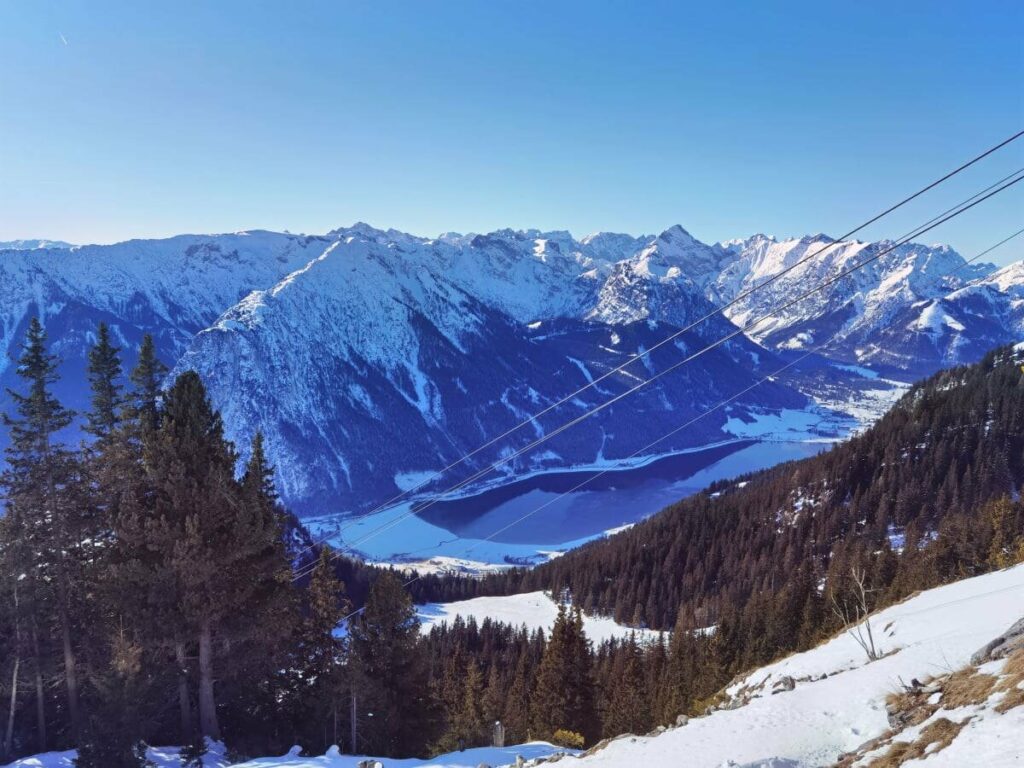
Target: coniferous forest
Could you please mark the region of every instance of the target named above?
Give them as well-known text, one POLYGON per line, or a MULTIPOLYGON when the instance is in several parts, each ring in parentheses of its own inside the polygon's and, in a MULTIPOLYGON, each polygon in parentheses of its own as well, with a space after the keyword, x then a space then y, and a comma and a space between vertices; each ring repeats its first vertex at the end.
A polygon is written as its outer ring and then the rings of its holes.
POLYGON ((1024 560, 1024 507, 1014 494, 1024 478, 1024 376, 1011 349, 996 350, 977 365, 943 372, 911 390, 877 426, 824 454, 712 487, 632 528, 538 567, 480 579, 425 576, 406 587, 402 575, 317 550, 279 502, 260 435, 255 436, 242 467, 197 374, 188 371, 169 382, 148 338, 132 371, 121 370, 120 351, 102 325, 89 356, 90 410, 72 415, 53 395, 59 361, 49 352, 42 324, 32 321, 17 364, 20 384, 5 420, 9 435, 0 539, 0 758, 77 746, 81 768, 141 767, 145 743, 181 743, 196 766, 209 739, 222 739, 236 755, 268 754, 300 743, 312 754, 338 743, 347 751, 386 756, 424 755, 490 742, 493 722, 503 722, 507 744, 540 737, 576 747, 625 732, 641 732, 707 708, 733 676, 786 653, 813 646, 843 628, 843 610, 866 584, 871 608, 891 603, 917 590, 1024 560), (421 633, 412 601, 451 599, 546 589, 565 601, 550 635, 496 622, 459 621, 421 633), (623 624, 667 630, 662 640, 644 644, 634 638, 593 645, 584 635, 581 611, 613 616, 623 624), (75 443, 67 437, 76 418, 88 437, 75 443))

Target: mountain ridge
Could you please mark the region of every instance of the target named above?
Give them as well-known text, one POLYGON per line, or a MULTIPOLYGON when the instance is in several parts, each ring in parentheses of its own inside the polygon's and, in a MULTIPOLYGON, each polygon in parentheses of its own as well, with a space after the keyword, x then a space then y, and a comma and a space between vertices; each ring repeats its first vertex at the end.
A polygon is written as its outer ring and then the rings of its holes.
MULTIPOLYGON (((639 354, 644 358, 553 413, 549 423, 520 430, 534 437, 731 333, 737 324, 770 312, 782 297, 856 261, 858 253, 884 245, 846 242, 720 314, 718 308, 813 249, 835 242, 822 234, 781 241, 761 235, 707 246, 678 224, 653 237, 600 232, 576 239, 566 231, 514 230, 421 237, 359 223, 314 236, 253 230, 219 235, 187 235, 104 246, 8 251, 0 261, 0 384, 14 384, 10 365, 30 314, 42 315, 56 351, 65 359, 61 394, 73 408, 83 409, 85 352, 100 321, 109 323, 130 364, 142 334, 153 333, 161 357, 178 372, 190 366, 203 373, 236 441, 244 446, 257 428, 271 435, 270 452, 289 502, 337 506, 338 496, 303 496, 309 464, 323 488, 350 486, 353 472, 381 475, 382 481, 356 496, 370 498, 394 489, 394 477, 440 467, 639 354), (382 445, 369 429, 387 422, 404 426, 388 438, 403 460, 386 468, 369 456, 382 445), (703 317, 700 325, 650 356, 645 351, 703 317)), ((840 363, 875 365, 907 374, 969 359, 978 343, 1003 343, 1024 333, 1020 266, 963 268, 968 278, 926 290, 929 275, 963 263, 953 249, 907 244, 861 274, 840 281, 823 295, 737 338, 577 428, 509 471, 588 465, 639 446, 628 434, 630 421, 684 420, 772 370, 775 361, 827 334, 840 333, 825 354, 840 363)), ((737 404, 748 415, 767 409, 815 407, 797 388, 780 383, 737 404)), ((725 418, 696 428, 694 440, 719 440, 725 418)))

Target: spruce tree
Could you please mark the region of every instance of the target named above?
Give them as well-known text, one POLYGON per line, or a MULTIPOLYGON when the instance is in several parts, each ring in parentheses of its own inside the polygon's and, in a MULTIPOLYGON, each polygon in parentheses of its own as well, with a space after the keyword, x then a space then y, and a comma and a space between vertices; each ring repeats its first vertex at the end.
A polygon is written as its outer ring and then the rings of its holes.
POLYGON ((604 732, 608 735, 618 735, 624 733, 645 733, 650 727, 650 695, 645 678, 641 650, 636 641, 635 634, 631 634, 627 641, 619 645, 615 653, 610 690, 606 691, 608 703, 604 716, 604 732))
POLYGON ((119 354, 120 349, 112 344, 108 326, 101 322, 98 327, 96 344, 89 350, 88 361, 88 376, 92 393, 90 410, 87 415, 86 430, 101 442, 111 437, 121 423, 122 386, 119 380, 122 372, 119 354))
POLYGON ((591 665, 591 648, 583 630, 582 614, 578 608, 568 609, 561 604, 538 671, 531 715, 536 737, 549 738, 558 730, 566 730, 581 734, 588 739, 596 737, 594 686, 591 665))
POLYGON ((143 667, 143 648, 121 631, 113 637, 105 665, 93 669, 90 676, 93 692, 90 698, 91 704, 75 761, 76 768, 142 768, 148 764, 143 737, 143 713, 146 708, 146 695, 152 696, 153 691, 147 684, 143 667))
POLYGON ((301 743, 310 752, 323 751, 338 740, 339 733, 345 733, 348 723, 348 681, 345 669, 348 647, 346 638, 338 633, 341 622, 352 609, 345 593, 345 585, 335 576, 331 549, 323 547, 312 573, 306 596, 306 609, 293 654, 291 682, 288 687, 289 707, 295 714, 295 743, 301 743))
POLYGON ((527 653, 521 653, 513 675, 512 681, 505 702, 502 720, 506 730, 507 743, 522 743, 530 740, 531 734, 530 703, 532 692, 532 678, 527 653))
POLYGON ((377 577, 370 589, 364 611, 351 625, 351 653, 356 677, 354 683, 358 702, 359 736, 358 752, 389 757, 421 753, 429 741, 433 715, 427 689, 427 669, 419 635, 419 623, 412 602, 398 577, 390 571, 377 577))
POLYGON ((130 398, 130 408, 142 434, 147 435, 153 434, 159 424, 160 387, 168 368, 158 359, 153 339, 150 334, 146 334, 141 342, 137 363, 130 373, 130 379, 133 386, 130 398))
POLYGON ((489 667, 486 686, 483 694, 482 707, 485 726, 489 729, 498 721, 502 720, 507 692, 505 681, 497 663, 492 662, 489 667))
MULTIPOLYGON (((9 512, 14 526, 21 529, 14 535, 25 537, 25 545, 20 550, 25 560, 26 592, 34 596, 35 613, 30 617, 38 633, 45 620, 42 610, 48 592, 52 594, 52 606, 59 632, 68 715, 73 735, 81 734, 80 684, 78 660, 76 614, 82 603, 77 589, 83 582, 81 571, 90 559, 83 550, 85 541, 84 504, 77 492, 78 463, 74 455, 59 443, 59 433, 72 423, 73 413, 61 405, 51 391, 58 378, 58 359, 46 350, 46 332, 38 318, 32 318, 18 362, 17 373, 24 383, 24 392, 8 390, 15 407, 15 415, 5 414, 3 419, 10 432, 10 445, 6 448, 7 468, 0 479, 6 491, 9 512)), ((37 671, 43 664, 36 653, 37 671)), ((41 717, 40 730, 45 733, 41 717)))
MULTIPOLYGON (((280 637, 280 627, 293 608, 289 565, 283 543, 281 517, 274 498, 269 469, 257 442, 241 485, 234 480, 235 451, 224 437, 220 415, 211 406, 199 376, 192 370, 181 374, 166 394, 156 445, 159 480, 157 510, 173 535, 171 569, 178 586, 183 627, 192 632, 198 651, 198 700, 200 733, 210 739, 222 738, 215 681, 230 681, 235 663, 251 675, 254 666, 268 664, 280 637), (231 654, 223 651, 231 643, 231 654)), ((239 673, 235 681, 246 679, 239 673)))
POLYGON ((484 680, 478 664, 474 661, 470 661, 467 665, 463 683, 461 701, 454 729, 457 734, 461 744, 467 747, 481 746, 485 744, 486 738, 486 728, 483 709, 484 680))

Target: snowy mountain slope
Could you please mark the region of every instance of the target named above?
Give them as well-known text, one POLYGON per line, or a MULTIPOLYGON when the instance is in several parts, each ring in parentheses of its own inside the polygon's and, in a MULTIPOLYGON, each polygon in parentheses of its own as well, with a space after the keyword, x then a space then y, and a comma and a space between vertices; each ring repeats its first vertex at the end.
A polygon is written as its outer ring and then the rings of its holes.
MULTIPOLYGON (((84 384, 85 354, 100 321, 110 324, 116 341, 125 347, 129 366, 143 333, 153 333, 162 359, 170 363, 178 359, 193 336, 253 289, 269 285, 322 253, 330 242, 325 238, 308 238, 268 232, 246 232, 227 235, 207 236, 185 235, 164 240, 130 241, 110 246, 89 246, 0 252, 0 385, 14 385, 13 365, 30 317, 38 314, 45 323, 55 353, 65 360, 58 392, 66 404, 79 410, 88 404, 84 384)), ((0 407, 7 408, 6 396, 0 407)))
POLYGON ((894 311, 886 324, 879 326, 863 339, 857 353, 860 360, 872 365, 911 369, 920 361, 936 361, 948 365, 975 361, 980 351, 1024 338, 1024 262, 1016 262, 946 293, 915 301, 894 311))
MULTIPOLYGON (((340 232, 322 255, 269 289, 251 293, 193 339, 175 370, 195 369, 202 375, 225 418, 229 436, 244 447, 257 429, 263 432, 277 468, 281 491, 299 513, 350 510, 392 495, 402 488, 403 479, 442 467, 670 335, 676 327, 713 312, 713 306, 682 275, 644 272, 598 260, 565 234, 505 231, 468 238, 428 240, 356 228, 340 232), (625 308, 621 314, 603 310, 612 305, 625 308)), ((741 336, 690 365, 603 411, 502 468, 504 474, 588 464, 626 456, 661 435, 660 420, 669 415, 677 424, 748 384, 772 362, 771 355, 741 336)), ((550 413, 540 425, 529 425, 502 442, 508 453, 678 361, 683 356, 736 330, 726 319, 717 317, 550 413)), ((804 408, 810 401, 785 385, 771 383, 739 401, 737 409, 804 408)), ((670 450, 722 440, 724 419, 709 419, 661 447, 670 450)), ((464 476, 498 459, 497 447, 461 467, 464 476)), ((457 473, 447 474, 446 484, 460 479, 457 473)))
MULTIPOLYGON (((970 662, 971 655, 1024 614, 1024 565, 928 590, 873 616, 872 623, 885 657, 870 663, 851 635, 843 634, 814 649, 792 656, 748 674, 728 689, 734 700, 725 707, 660 735, 620 739, 578 762, 579 768, 625 768, 638 765, 653 768, 678 766, 682 754, 691 768, 716 768, 720 766, 782 766, 796 768, 828 765, 889 729, 884 699, 907 682, 957 670, 970 662), (795 681, 794 689, 773 695, 772 689, 787 677, 795 681)), ((1024 706, 1002 715, 990 710, 982 716, 992 720, 986 727, 979 721, 963 732, 967 736, 982 727, 1016 735, 1012 738, 976 740, 978 765, 995 766, 1019 765, 1024 758, 1024 706)), ((945 757, 940 751, 922 763, 927 766, 965 765, 956 761, 959 748, 945 757)), ((946 713, 959 719, 972 715, 982 715, 981 711, 946 713)))
POLYGON ((0 241, 0 250, 32 250, 41 249, 70 248, 75 247, 71 244, 63 241, 42 239, 21 239, 9 241, 0 241))
MULTIPOLYGON (((231 435, 243 448, 257 428, 265 431, 284 497, 300 511, 331 512, 379 501, 458 457, 696 320, 828 240, 821 236, 778 242, 763 236, 708 246, 677 225, 654 237, 599 232, 576 241, 568 232, 501 230, 487 234, 445 234, 433 239, 358 224, 313 237, 259 231, 132 241, 113 245, 0 251, 0 386, 16 384, 12 365, 31 314, 43 316, 55 352, 65 360, 58 394, 71 408, 85 408, 84 357, 100 321, 109 323, 131 366, 142 333, 154 333, 161 357, 179 371, 192 366, 205 375, 231 435)), ((975 358, 991 344, 1018 337, 1023 325, 1020 295, 1024 271, 1010 267, 985 279, 985 268, 962 270, 961 277, 936 292, 927 278, 963 261, 946 247, 907 246, 757 330, 755 340, 786 353, 838 329, 842 334, 828 353, 839 361, 915 369, 975 358)), ((507 467, 505 473, 583 466, 623 457, 649 441, 660 422, 677 424, 777 367, 771 352, 740 336, 507 467)), ((541 426, 522 429, 504 448, 506 453, 737 329, 728 319, 715 315, 687 335, 552 413, 541 426)), ((847 243, 731 309, 732 320, 742 323, 882 245, 847 243)), ((750 393, 740 409, 806 409, 810 400, 780 381, 750 393)), ((710 418, 658 450, 669 451, 722 439, 722 422, 710 418)), ((842 403, 855 375, 839 372, 822 403, 842 403)), ((478 456, 477 469, 495 460, 496 454, 478 456)), ((794 388, 811 393, 803 380, 794 388)))
MULTIPOLYGON (((841 278, 821 292, 811 295, 786 311, 751 328, 750 336, 767 346, 782 349, 806 349, 836 334, 827 346, 828 354, 843 362, 887 366, 917 374, 929 372, 945 365, 974 360, 982 348, 989 348, 990 332, 979 338, 974 358, 957 350, 957 345, 921 345, 920 328, 932 328, 936 319, 926 315, 920 324, 912 317, 919 309, 995 269, 990 265, 964 265, 964 258, 947 246, 925 246, 911 243, 899 246, 866 267, 841 278)), ((770 309, 847 270, 891 246, 892 242, 867 243, 852 241, 837 243, 824 235, 779 241, 762 234, 721 246, 735 256, 709 288, 722 302, 731 301, 810 254, 819 254, 770 285, 743 299, 726 312, 741 327, 767 313, 770 309)), ((998 325, 1007 322, 1002 316, 993 321, 998 325)))

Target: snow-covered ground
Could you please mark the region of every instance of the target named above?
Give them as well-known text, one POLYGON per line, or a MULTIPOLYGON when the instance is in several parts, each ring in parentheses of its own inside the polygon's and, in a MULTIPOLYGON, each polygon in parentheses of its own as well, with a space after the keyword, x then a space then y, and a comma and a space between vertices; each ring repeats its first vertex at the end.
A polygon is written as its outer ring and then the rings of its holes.
MULTIPOLYGON (((544 757, 567 750, 544 742, 531 743, 502 748, 475 748, 443 755, 430 759, 379 759, 389 768, 477 768, 481 765, 498 766, 514 764, 518 755, 527 760, 544 757)), ((278 768, 357 768, 359 762, 374 758, 340 754, 334 747, 321 757, 299 757, 299 748, 293 748, 287 755, 259 758, 241 763, 229 763, 220 745, 215 745, 204 758, 204 768, 278 768)), ((22 759, 9 764, 8 768, 74 768, 75 751, 47 753, 22 759)), ((149 748, 147 756, 155 768, 180 768, 179 748, 149 748)))
MULTIPOLYGON (((1024 614, 1024 569, 1023 565, 926 591, 872 617, 872 624, 883 658, 870 663, 850 635, 840 635, 818 647, 761 668, 733 684, 728 691, 735 701, 750 699, 736 708, 719 710, 658 735, 621 737, 593 754, 580 758, 579 768, 676 768, 682 764, 690 768, 805 768, 828 765, 889 729, 884 699, 913 680, 948 674, 967 665, 972 653, 1001 634, 1024 614), (772 689, 785 678, 793 678, 796 687, 773 696, 772 689)), ((937 768, 976 766, 995 768, 1024 765, 1024 705, 999 714, 990 701, 935 713, 958 722, 972 717, 951 745, 909 765, 937 768)), ((383 760, 387 768, 468 768, 511 765, 519 754, 526 760, 545 757, 560 750, 548 744, 538 742, 500 749, 480 748, 424 760, 383 760)), ((536 594, 495 601, 489 598, 462 603, 467 614, 537 622, 537 616, 555 610, 551 601, 536 594)), ((238 764, 238 768, 355 768, 362 757, 340 755, 334 749, 322 757, 302 758, 295 749, 286 756, 261 758, 238 764)), ((10 764, 15 768, 72 768, 74 753, 64 752, 29 757, 10 764)), ((156 768, 180 768, 175 749, 152 749, 149 754, 156 768)), ((205 768, 227 768, 221 752, 210 753, 205 768)), ((425 617, 432 622, 459 611, 450 605, 437 608, 444 613, 425 617)), ((999 661, 982 666, 981 672, 998 674, 999 661)), ((586 628, 591 637, 600 638, 601 627, 591 624, 586 628)), ((896 738, 913 739, 919 729, 915 726, 896 738)))
MULTIPOLYGON (((581 761, 580 768, 634 768, 676 768, 684 755, 687 768, 717 768, 721 766, 771 766, 797 768, 826 765, 889 729, 884 699, 905 683, 955 671, 968 663, 972 653, 999 635, 1024 614, 1024 566, 1019 566, 930 590, 876 615, 871 622, 885 657, 870 664, 852 637, 843 634, 813 650, 792 656, 747 675, 728 690, 734 697, 744 689, 756 689, 758 697, 735 709, 723 709, 657 736, 620 739, 581 761), (787 676, 797 681, 793 690, 771 695, 773 686, 787 676)), ((1024 706, 999 714, 990 710, 972 712, 975 718, 950 747, 913 766, 999 766, 1024 765, 1024 706)), ((963 719, 965 713, 945 713, 963 719)))
MULTIPOLYGON (((446 622, 451 623, 457 615, 465 619, 474 618, 478 623, 487 618, 518 626, 525 625, 531 630, 538 629, 551 630, 557 614, 558 604, 542 591, 499 597, 482 597, 458 602, 428 604, 417 607, 422 631, 427 632, 434 626, 446 622)), ((584 630, 588 638, 595 643, 614 638, 623 638, 634 632, 639 640, 650 640, 658 637, 661 633, 643 629, 637 630, 618 624, 610 618, 594 617, 584 615, 584 630)))

